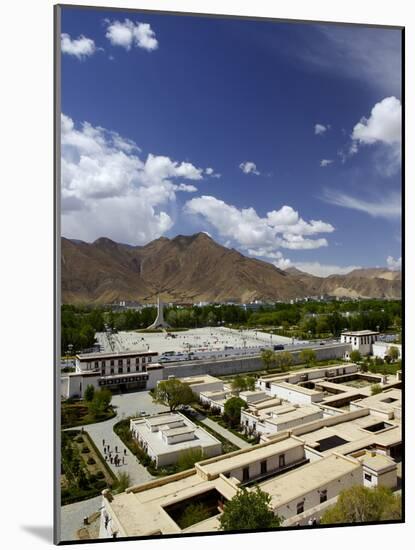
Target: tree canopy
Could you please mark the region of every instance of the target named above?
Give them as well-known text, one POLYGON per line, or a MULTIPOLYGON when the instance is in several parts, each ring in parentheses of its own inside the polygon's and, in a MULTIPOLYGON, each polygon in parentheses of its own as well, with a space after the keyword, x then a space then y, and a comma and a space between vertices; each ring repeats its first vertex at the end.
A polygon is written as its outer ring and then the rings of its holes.
POLYGON ((355 486, 341 492, 335 505, 327 510, 323 515, 321 520, 321 524, 346 523, 371 522, 376 521, 386 521, 400 519, 402 514, 401 507, 401 497, 393 494, 391 490, 384 487, 377 487, 372 489, 362 486, 355 486))
POLYGON ((224 420, 231 426, 237 426, 240 422, 241 409, 248 407, 245 401, 239 397, 232 397, 226 401, 224 407, 224 420))
POLYGON ((256 489, 251 491, 245 488, 239 489, 236 495, 224 505, 224 510, 222 514, 219 518, 221 530, 226 531, 269 529, 279 527, 281 523, 281 519, 273 513, 270 507, 271 499, 270 495, 264 492, 257 486, 256 489))
POLYGON ((308 366, 310 366, 314 364, 316 360, 316 354, 314 350, 310 349, 303 349, 300 353, 300 360, 306 364, 308 366))
POLYGON ((154 401, 161 404, 168 406, 171 412, 172 412, 184 405, 188 405, 194 401, 195 397, 189 385, 177 379, 172 379, 159 382, 154 393, 154 401))

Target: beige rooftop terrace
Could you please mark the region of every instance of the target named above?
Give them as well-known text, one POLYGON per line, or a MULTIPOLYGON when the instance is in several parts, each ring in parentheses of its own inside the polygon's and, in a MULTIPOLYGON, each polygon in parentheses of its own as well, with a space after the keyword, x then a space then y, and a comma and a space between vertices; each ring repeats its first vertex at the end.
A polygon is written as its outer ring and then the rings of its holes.
POLYGON ((356 478, 356 484, 361 484, 362 472, 362 467, 358 460, 333 453, 333 454, 273 479, 260 483, 259 488, 271 495, 271 504, 274 509, 278 508, 317 489, 325 486, 347 474, 353 474, 356 478))

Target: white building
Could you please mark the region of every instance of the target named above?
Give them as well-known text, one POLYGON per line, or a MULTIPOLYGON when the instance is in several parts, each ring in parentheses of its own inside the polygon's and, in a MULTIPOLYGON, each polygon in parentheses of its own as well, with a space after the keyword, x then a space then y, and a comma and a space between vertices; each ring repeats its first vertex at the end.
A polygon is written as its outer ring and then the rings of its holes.
POLYGON ((134 391, 154 388, 159 380, 163 379, 163 366, 158 363, 153 363, 153 359, 157 356, 157 352, 146 350, 123 352, 77 354, 76 359, 75 372, 66 374, 61 377, 61 394, 63 398, 82 397, 87 386, 91 385, 96 389, 108 388, 113 391, 134 391))
POLYGON ((202 428, 197 426, 182 414, 178 413, 165 413, 142 418, 138 418, 130 420, 130 428, 133 436, 154 462, 157 467, 175 464, 182 455, 191 450, 197 451, 201 451, 204 458, 208 458, 221 454, 222 450, 222 445, 218 440, 202 428))
POLYGON ((372 352, 375 357, 379 357, 383 359, 388 356, 391 348, 396 348, 399 354, 398 359, 402 359, 402 347, 400 344, 396 344, 385 342, 378 341, 372 345, 372 352))
POLYGON ((341 334, 341 343, 351 344, 353 352, 355 350, 359 351, 363 355, 367 355, 372 353, 372 348, 373 344, 377 341, 379 336, 379 332, 372 331, 368 330, 363 330, 359 331, 346 331, 341 334))
POLYGON ((284 382, 280 382, 276 383, 272 383, 270 389, 269 394, 274 397, 277 397, 285 401, 301 405, 309 405, 313 403, 321 402, 324 398, 324 392, 311 389, 297 385, 284 382))
POLYGON ((251 407, 241 411, 241 425, 250 431, 260 434, 269 434, 276 433, 323 418, 323 411, 318 407, 313 405, 307 406, 296 406, 289 404, 284 405, 278 405, 258 410, 251 407))

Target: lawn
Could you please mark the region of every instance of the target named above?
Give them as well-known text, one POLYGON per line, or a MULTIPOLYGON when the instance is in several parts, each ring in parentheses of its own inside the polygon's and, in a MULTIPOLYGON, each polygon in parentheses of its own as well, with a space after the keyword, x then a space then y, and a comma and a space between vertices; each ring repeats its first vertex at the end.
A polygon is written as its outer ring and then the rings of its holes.
POLYGON ((76 430, 62 432, 61 459, 61 504, 63 505, 91 498, 100 494, 105 487, 115 487, 117 484, 117 479, 111 471, 98 451, 87 433, 76 430))
POLYGON ((61 428, 63 429, 75 427, 103 421, 107 420, 117 415, 112 406, 110 406, 107 411, 98 416, 90 414, 88 407, 85 401, 74 401, 68 400, 61 403, 61 428))

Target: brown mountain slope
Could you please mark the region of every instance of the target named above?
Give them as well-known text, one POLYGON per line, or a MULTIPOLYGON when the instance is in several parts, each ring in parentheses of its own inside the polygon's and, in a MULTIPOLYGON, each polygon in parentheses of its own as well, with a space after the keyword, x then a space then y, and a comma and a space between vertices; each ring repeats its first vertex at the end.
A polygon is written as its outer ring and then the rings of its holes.
POLYGON ((109 303, 116 300, 154 301, 155 295, 159 292, 165 301, 227 301, 248 302, 252 300, 282 300, 304 295, 305 289, 288 274, 265 262, 245 257, 235 250, 221 246, 203 232, 190 236, 178 236, 173 239, 160 238, 142 247, 134 247, 115 243, 111 240, 102 238, 89 245, 62 238, 62 299, 64 303, 88 302, 97 303, 109 303))
POLYGON ((385 268, 375 268, 357 269, 345 275, 331 275, 325 278, 314 276, 310 274, 302 272, 295 268, 290 268, 286 270, 307 289, 309 295, 324 295, 354 298, 370 298, 401 299, 401 273, 390 271, 385 268))
POLYGON ((200 301, 217 302, 249 302, 255 300, 287 300, 292 298, 325 294, 335 296, 400 298, 401 283, 397 275, 389 278, 387 269, 381 269, 382 277, 375 274, 369 269, 356 271, 344 276, 336 275, 325 278, 316 277, 293 268, 283 271, 264 261, 246 257, 237 251, 221 246, 203 232, 189 236, 178 236, 172 239, 162 237, 143 246, 133 246, 116 243, 106 238, 100 238, 91 244, 62 238, 62 302, 67 303, 91 303, 100 304, 123 300, 129 300, 154 302, 158 292, 165 301, 180 302, 196 302, 200 301))

